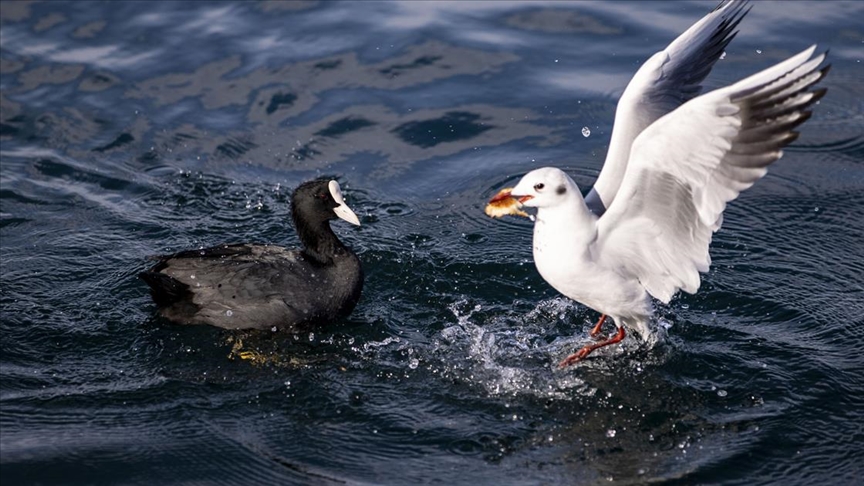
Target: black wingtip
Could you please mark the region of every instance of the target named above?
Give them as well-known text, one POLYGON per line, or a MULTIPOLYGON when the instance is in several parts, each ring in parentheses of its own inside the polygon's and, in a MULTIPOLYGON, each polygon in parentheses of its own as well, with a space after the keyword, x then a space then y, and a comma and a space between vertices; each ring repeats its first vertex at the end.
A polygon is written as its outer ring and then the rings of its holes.
POLYGON ((736 30, 730 34, 729 35, 724 41, 722 46, 724 50, 736 37, 738 35, 739 31, 736 30))
POLYGON ((828 89, 827 87, 823 87, 813 91, 813 97, 808 104, 811 104, 816 102, 820 100, 827 93, 828 89))

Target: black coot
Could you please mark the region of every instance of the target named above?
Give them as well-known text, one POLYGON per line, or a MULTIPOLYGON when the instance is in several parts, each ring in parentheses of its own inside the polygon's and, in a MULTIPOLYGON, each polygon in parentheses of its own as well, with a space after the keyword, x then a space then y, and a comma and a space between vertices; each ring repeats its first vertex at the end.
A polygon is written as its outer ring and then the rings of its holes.
POLYGON ((169 320, 182 324, 207 324, 228 329, 293 329, 301 325, 327 322, 350 314, 360 298, 363 282, 363 274, 358 257, 335 236, 328 222, 337 217, 356 225, 360 224, 356 214, 345 204, 338 182, 331 180, 314 180, 300 185, 292 195, 292 218, 303 247, 299 250, 291 250, 276 246, 260 244, 232 244, 156 257, 159 261, 153 268, 138 275, 148 284, 161 314, 169 320))

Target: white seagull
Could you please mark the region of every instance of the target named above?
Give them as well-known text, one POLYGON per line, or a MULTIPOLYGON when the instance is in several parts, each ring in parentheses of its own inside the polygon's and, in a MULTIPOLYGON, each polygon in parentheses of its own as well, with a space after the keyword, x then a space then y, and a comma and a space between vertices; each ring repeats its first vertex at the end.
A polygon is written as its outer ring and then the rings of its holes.
POLYGON ((620 342, 625 336, 625 328, 636 331, 646 339, 650 338, 651 296, 667 304, 679 289, 695 294, 700 285, 700 272, 707 272, 710 265, 709 246, 713 233, 719 230, 725 205, 766 174, 767 166, 782 157, 782 148, 797 138, 794 128, 809 118, 808 107, 820 99, 827 90, 811 88, 826 75, 829 66, 821 67, 827 53, 814 55, 815 45, 786 60, 734 84, 697 97, 700 84, 733 36, 735 27, 748 10, 745 1, 725 1, 645 63, 631 80, 619 101, 608 154, 596 184, 584 200, 575 182, 560 169, 551 167, 537 169, 524 176, 514 188, 502 190, 489 203, 515 200, 525 206, 537 208, 533 239, 533 255, 538 272, 555 290, 603 314, 590 335, 597 336, 606 317, 612 317, 618 332, 610 338, 585 347, 560 362, 561 368, 579 361, 600 347, 620 342))

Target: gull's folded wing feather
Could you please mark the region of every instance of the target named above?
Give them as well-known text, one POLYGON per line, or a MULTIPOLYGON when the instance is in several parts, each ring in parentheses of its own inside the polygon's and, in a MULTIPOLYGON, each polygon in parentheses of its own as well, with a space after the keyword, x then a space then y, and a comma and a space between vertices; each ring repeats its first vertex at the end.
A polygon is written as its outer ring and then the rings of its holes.
POLYGON ((698 289, 700 282, 699 272, 707 271, 710 264, 708 249, 713 232, 719 229, 725 205, 767 173, 767 166, 782 156, 782 148, 798 136, 793 129, 810 117, 808 107, 824 95, 826 89, 810 89, 828 72, 828 66, 820 68, 826 54, 815 55, 813 46, 800 54, 737 83, 691 100, 645 129, 634 142, 628 166, 617 197, 604 216, 598 220, 597 254, 620 272, 635 276, 651 295, 667 303, 678 289, 693 293, 698 289))
POLYGON ((677 38, 664 50, 655 54, 639 69, 626 88, 617 105, 615 120, 608 153, 602 170, 595 185, 586 197, 586 203, 595 214, 600 215, 612 204, 625 172, 632 144, 636 137, 653 122, 699 94, 701 90, 701 84, 728 44, 735 37, 737 24, 749 10, 746 0, 724 0, 716 9, 704 17, 677 38))

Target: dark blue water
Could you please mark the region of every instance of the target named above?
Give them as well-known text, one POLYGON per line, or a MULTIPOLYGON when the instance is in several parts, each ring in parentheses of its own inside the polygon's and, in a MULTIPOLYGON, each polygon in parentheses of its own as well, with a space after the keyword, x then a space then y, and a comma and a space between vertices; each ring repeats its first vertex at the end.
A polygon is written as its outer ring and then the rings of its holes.
POLYGON ((591 187, 605 156, 617 98, 639 64, 715 6, 713 2, 318 3, 4 2, 0 35, 0 233, 2 256, 0 295, 0 476, 3 484, 641 484, 855 484, 864 474, 864 25, 864 4, 853 2, 757 2, 706 87, 726 85, 811 45, 831 48, 827 95, 771 173, 729 207, 712 247, 713 266, 697 296, 683 295, 658 311, 667 336, 651 350, 629 343, 561 372, 553 364, 585 343, 596 313, 559 296, 538 276, 531 259, 530 222, 482 216, 485 199, 533 168, 551 164, 565 168, 583 188, 591 187), (337 233, 359 253, 368 276, 363 298, 351 317, 307 334, 238 335, 212 328, 174 326, 157 317, 145 285, 134 277, 154 254, 227 242, 298 243, 289 222, 288 195, 300 182, 320 175, 337 177, 364 226, 335 223, 337 233))

